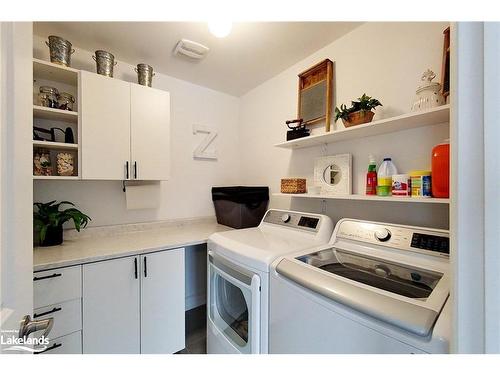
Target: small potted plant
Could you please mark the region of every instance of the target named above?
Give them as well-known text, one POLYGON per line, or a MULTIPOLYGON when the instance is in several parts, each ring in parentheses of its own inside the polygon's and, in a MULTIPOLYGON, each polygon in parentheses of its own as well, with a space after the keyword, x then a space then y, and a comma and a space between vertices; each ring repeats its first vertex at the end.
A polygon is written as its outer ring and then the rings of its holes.
POLYGON ((55 200, 47 203, 34 203, 34 205, 37 209, 33 214, 34 228, 37 235, 40 246, 51 246, 60 245, 63 241, 63 224, 68 221, 72 220, 77 231, 87 226, 88 222, 91 218, 77 209, 73 207, 63 210, 59 210, 60 205, 69 205, 74 206, 73 202, 63 201, 57 204, 55 200))
POLYGON ((335 121, 341 118, 343 122, 345 127, 349 127, 365 123, 371 122, 375 113, 371 110, 379 106, 383 106, 378 100, 364 94, 356 101, 352 101, 352 106, 348 109, 345 104, 341 104, 340 109, 337 106, 335 109, 335 121))

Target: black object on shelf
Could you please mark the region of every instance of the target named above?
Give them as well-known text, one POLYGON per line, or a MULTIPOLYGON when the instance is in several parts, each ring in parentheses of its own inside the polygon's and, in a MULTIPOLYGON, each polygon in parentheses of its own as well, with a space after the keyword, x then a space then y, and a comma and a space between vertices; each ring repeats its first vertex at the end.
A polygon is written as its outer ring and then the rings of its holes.
POLYGON ((51 127, 51 131, 58 130, 62 132, 65 136, 65 143, 75 144, 73 132, 71 127, 67 127, 66 130, 56 127, 52 128, 51 127))
POLYGON ((287 135, 286 137, 287 141, 300 138, 305 137, 310 135, 310 130, 306 128, 305 123, 304 125, 303 119, 296 119, 294 120, 290 120, 286 121, 286 125, 290 130, 287 131, 287 135), (295 124, 297 125, 292 125, 295 124))
POLYGON ((55 142, 55 137, 54 128, 49 129, 51 130, 34 126, 33 127, 33 140, 40 141, 44 141, 55 142))
POLYGON ((64 130, 58 127, 53 127, 49 129, 33 126, 33 140, 40 141, 56 142, 55 134, 55 130, 59 130, 64 134, 65 138, 65 143, 71 144, 75 144, 73 132, 71 127, 68 127, 64 130))
POLYGON ((254 227, 259 225, 267 209, 269 198, 269 187, 229 186, 231 187, 212 187, 212 197, 214 204, 217 219, 217 223, 238 229, 254 227))

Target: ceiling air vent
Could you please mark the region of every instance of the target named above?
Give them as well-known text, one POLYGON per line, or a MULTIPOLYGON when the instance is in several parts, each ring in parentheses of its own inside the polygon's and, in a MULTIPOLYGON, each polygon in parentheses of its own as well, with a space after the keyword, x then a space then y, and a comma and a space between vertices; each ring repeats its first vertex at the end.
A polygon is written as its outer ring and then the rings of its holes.
POLYGON ((181 39, 177 44, 174 50, 174 55, 179 55, 181 54, 189 57, 195 59, 201 59, 205 57, 209 50, 209 48, 199 43, 185 39, 181 39))

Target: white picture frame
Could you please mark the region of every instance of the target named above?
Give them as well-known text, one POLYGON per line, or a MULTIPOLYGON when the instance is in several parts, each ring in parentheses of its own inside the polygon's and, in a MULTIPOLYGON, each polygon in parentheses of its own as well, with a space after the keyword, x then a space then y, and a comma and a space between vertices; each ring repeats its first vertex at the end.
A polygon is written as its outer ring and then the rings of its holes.
POLYGON ((352 195, 352 154, 339 154, 330 156, 315 158, 314 177, 314 184, 321 187, 321 194, 326 195, 352 195))

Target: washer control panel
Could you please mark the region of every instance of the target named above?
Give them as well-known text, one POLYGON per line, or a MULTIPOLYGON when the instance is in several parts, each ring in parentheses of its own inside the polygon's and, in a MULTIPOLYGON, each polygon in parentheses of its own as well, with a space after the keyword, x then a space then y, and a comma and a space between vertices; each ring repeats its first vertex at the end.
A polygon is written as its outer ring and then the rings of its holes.
POLYGON ((294 212, 285 211, 277 210, 269 210, 263 220, 265 223, 269 223, 283 226, 297 229, 301 229, 309 231, 318 232, 321 222, 321 217, 310 214, 301 214, 294 212))
POLYGON ((449 233, 446 231, 401 226, 389 224, 385 224, 352 220, 344 220, 338 224, 335 234, 337 238, 341 238, 400 249, 418 252, 423 252, 434 255, 448 257, 450 252, 449 245, 449 233))

